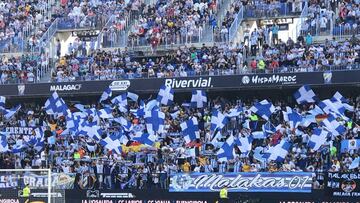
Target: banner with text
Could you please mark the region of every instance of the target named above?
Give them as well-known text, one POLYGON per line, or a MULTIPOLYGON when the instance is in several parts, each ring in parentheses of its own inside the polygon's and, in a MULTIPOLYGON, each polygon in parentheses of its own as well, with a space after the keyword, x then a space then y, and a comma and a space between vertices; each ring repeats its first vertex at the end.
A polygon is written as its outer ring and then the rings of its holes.
POLYGON ((171 176, 169 192, 209 192, 218 191, 226 186, 229 192, 311 192, 312 184, 312 173, 298 172, 284 173, 286 172, 272 173, 263 173, 259 172, 259 173, 204 173, 178 174, 172 174, 171 176))
POLYGON ((163 85, 171 87, 177 92, 186 92, 193 89, 220 90, 263 88, 287 87, 300 86, 304 84, 314 85, 347 84, 356 84, 360 83, 360 70, 352 71, 315 72, 283 73, 266 73, 254 74, 211 76, 194 76, 184 77, 162 78, 149 78, 129 79, 82 81, 51 83, 21 84, 16 84, 0 85, 0 95, 5 96, 47 96, 56 91, 61 95, 81 95, 100 94, 108 87, 117 92, 122 92, 129 91, 139 93, 149 93, 158 92, 159 88, 163 85))
POLYGON ((329 172, 327 178, 326 190, 329 195, 339 197, 355 197, 360 198, 360 174, 358 173, 347 173, 329 172))
MULTIPOLYGON (((21 174, 17 172, 18 173, 12 173, 8 172, 10 173, 4 173, 0 174, 0 188, 23 188, 28 183, 31 188, 35 188, 42 189, 47 188, 48 182, 48 175, 46 174, 41 174, 30 172, 26 172, 21 174)), ((56 173, 52 173, 51 176, 52 186, 57 189, 72 189, 73 187, 74 182, 75 178, 75 174, 56 173)))

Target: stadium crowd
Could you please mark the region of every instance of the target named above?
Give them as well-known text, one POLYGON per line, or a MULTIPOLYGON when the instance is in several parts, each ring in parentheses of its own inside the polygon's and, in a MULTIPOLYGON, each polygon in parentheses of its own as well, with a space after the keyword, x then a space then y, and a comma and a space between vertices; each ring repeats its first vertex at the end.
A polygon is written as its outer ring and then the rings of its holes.
POLYGON ((44 74, 48 67, 48 63, 49 63, 44 54, 40 56, 24 55, 16 57, 12 57, 2 56, 0 60, 0 84, 23 83, 30 83, 39 82, 40 78, 44 74))
POLYGON ((313 103, 298 105, 295 101, 273 100, 275 110, 268 119, 254 113, 251 107, 259 100, 245 99, 231 99, 220 97, 210 99, 203 108, 194 108, 186 103, 174 103, 170 105, 159 105, 149 101, 146 106, 128 93, 127 106, 122 106, 113 99, 110 103, 108 97, 102 98, 100 103, 95 101, 82 105, 68 102, 68 110, 63 109, 55 114, 50 113, 46 103, 44 108, 38 103, 25 104, 14 117, 8 120, 1 116, 1 128, 16 127, 44 128, 41 138, 45 143, 33 142, 34 137, 39 138, 38 130, 23 135, 11 130, 4 130, 9 147, 0 154, 0 168, 6 169, 17 168, 51 168, 53 172, 76 173, 75 188, 149 188, 154 187, 167 188, 169 174, 179 172, 212 172, 307 171, 316 172, 315 183, 320 188, 322 184, 324 171, 359 171, 360 166, 350 169, 351 162, 359 157, 360 146, 342 150, 342 140, 360 139, 360 97, 348 98, 347 104, 355 108, 336 118, 337 122, 346 129, 342 134, 328 136, 316 149, 309 144, 317 127, 322 126, 321 122, 330 115, 323 112, 313 103), (156 131, 156 139, 148 137, 144 140, 134 138, 152 132, 142 111, 154 109, 165 114, 163 131, 156 131), (266 162, 261 154, 274 151, 274 147, 284 141, 291 142, 292 146, 281 161, 272 159, 266 162), (84 123, 95 123, 96 129, 103 130, 94 136, 79 129, 73 131, 69 123, 73 117, 70 115, 82 117, 84 123), (245 149, 235 142, 233 155, 226 154, 227 158, 221 157, 219 152, 230 139, 250 138, 250 149, 245 149), (197 118, 199 138, 187 140, 181 123, 193 118, 197 118), (313 115, 310 123, 301 121, 297 127, 286 121, 285 116, 286 106, 290 106, 304 118, 313 115), (229 121, 221 128, 213 130, 214 118, 220 111, 229 121), (106 117, 100 111, 110 104, 113 108, 106 117))
POLYGON ((183 46, 172 52, 169 52, 161 56, 153 57, 138 57, 125 50, 106 51, 96 50, 90 47, 88 50, 77 42, 77 45, 70 44, 69 54, 60 58, 52 72, 52 80, 57 82, 81 80, 101 80, 122 78, 171 77, 199 75, 227 75, 240 73, 263 72, 306 72, 326 70, 333 68, 339 68, 354 69, 360 61, 359 56, 360 47, 359 40, 354 36, 343 42, 339 42, 335 40, 326 40, 324 44, 314 44, 312 41, 312 36, 301 37, 295 42, 290 38, 285 42, 277 38, 277 34, 273 34, 278 28, 274 26, 270 29, 256 29, 245 36, 245 42, 235 44, 233 43, 210 47, 204 46, 200 48, 183 46), (270 41, 270 32, 273 32, 272 36, 270 41))

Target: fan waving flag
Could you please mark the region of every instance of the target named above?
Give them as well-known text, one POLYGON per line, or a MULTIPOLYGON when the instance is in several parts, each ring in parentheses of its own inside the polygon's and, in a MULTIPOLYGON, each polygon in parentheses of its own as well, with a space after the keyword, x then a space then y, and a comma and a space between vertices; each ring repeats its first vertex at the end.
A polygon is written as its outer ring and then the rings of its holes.
POLYGON ((100 98, 99 103, 103 102, 101 101, 106 101, 108 99, 112 97, 112 91, 109 86, 106 90, 105 88, 105 90, 102 94, 100 98))
POLYGON ((228 118, 223 114, 219 111, 215 110, 212 113, 211 119, 211 123, 210 130, 214 132, 217 129, 221 130, 228 122, 228 118))
POLYGON ((144 144, 148 146, 153 146, 156 140, 157 140, 157 136, 153 134, 152 134, 145 133, 140 136, 135 136, 132 138, 134 141, 138 141, 139 143, 144 144))
POLYGON ((4 136, 0 135, 0 152, 3 153, 9 151, 9 149, 7 141, 6 136, 4 136))
POLYGON ((298 104, 311 103, 312 103, 316 102, 317 98, 315 94, 312 89, 308 85, 304 85, 295 92, 294 95, 293 95, 296 100, 298 104))
POLYGON ((161 87, 158 94, 157 101, 164 105, 171 105, 173 103, 174 97, 174 90, 170 87, 168 87, 164 85, 164 86, 161 87))
POLYGON ((320 128, 315 128, 312 135, 310 138, 309 143, 308 141, 308 146, 312 149, 316 151, 326 142, 327 138, 331 136, 330 132, 327 131, 320 128))
POLYGON ((144 116, 147 130, 149 134, 151 134, 162 133, 163 131, 164 126, 165 114, 162 112, 158 110, 155 110, 151 111, 146 111, 144 116))
POLYGON ((234 146, 234 138, 231 134, 231 136, 227 138, 226 142, 224 142, 220 149, 219 149, 217 153, 218 161, 223 162, 223 161, 227 161, 233 159, 234 159, 235 155, 234 146))
POLYGON ((275 108, 271 103, 266 100, 262 100, 261 102, 256 102, 249 110, 260 116, 266 120, 269 120, 269 118, 271 115, 271 114, 275 112, 275 108))
POLYGON ((192 117, 192 118, 180 124, 181 130, 182 128, 182 132, 184 136, 184 138, 186 143, 190 143, 190 142, 200 138, 200 135, 198 125, 198 121, 196 117, 192 117))
POLYGON ((125 94, 122 94, 116 97, 111 100, 111 103, 118 106, 120 111, 123 112, 127 112, 127 104, 128 106, 127 99, 127 93, 123 93, 125 94))
POLYGON ((7 118, 7 120, 11 118, 21 109, 21 105, 17 105, 19 106, 9 109, 0 109, 0 111, 4 116, 6 120, 7 118))
POLYGON ((323 126, 335 136, 342 135, 344 132, 345 134, 346 129, 342 124, 338 122, 334 116, 330 114, 330 115, 320 123, 321 125, 322 126, 323 126))
POLYGON ((298 126, 302 121, 302 116, 295 111, 289 107, 286 107, 286 112, 283 111, 283 114, 284 120, 288 122, 292 130, 293 129, 294 129, 298 127, 298 126))
POLYGON ((137 94, 130 92, 127 93, 127 98, 129 98, 133 101, 137 102, 137 101, 139 97, 137 94))
POLYGON ((108 150, 114 152, 112 153, 121 154, 122 150, 120 141, 116 135, 112 135, 108 136, 104 139, 103 139, 98 143, 108 150))
POLYGON ((44 106, 46 113, 51 115, 54 114, 58 114, 59 116, 63 115, 67 115, 67 112, 68 108, 64 101, 62 100, 56 92, 53 92, 52 96, 47 100, 44 106))
POLYGON ((0 109, 3 108, 5 108, 6 98, 4 96, 0 96, 0 109))
POLYGON ((330 114, 332 113, 339 117, 341 117, 345 118, 345 110, 346 110, 344 106, 340 101, 336 100, 335 100, 325 99, 327 100, 320 101, 318 104, 319 106, 325 113, 330 114))
POLYGON ((291 145, 288 141, 285 141, 284 139, 280 141, 280 143, 274 146, 270 147, 266 153, 264 153, 262 158, 264 158, 268 160, 269 161, 273 160, 277 162, 283 162, 288 153, 290 149, 291 145))
POLYGON ((332 98, 330 100, 334 102, 334 101, 338 101, 341 102, 342 106, 347 110, 350 111, 354 111, 354 106, 352 106, 348 104, 350 102, 345 98, 338 92, 336 92, 332 98))
POLYGON ((191 103, 192 107, 200 108, 204 108, 205 107, 207 102, 207 98, 204 90, 193 90, 192 93, 191 103))
POLYGON ((252 148, 252 144, 253 138, 250 136, 238 136, 235 140, 235 142, 237 146, 240 150, 242 153, 246 153, 250 152, 252 148))

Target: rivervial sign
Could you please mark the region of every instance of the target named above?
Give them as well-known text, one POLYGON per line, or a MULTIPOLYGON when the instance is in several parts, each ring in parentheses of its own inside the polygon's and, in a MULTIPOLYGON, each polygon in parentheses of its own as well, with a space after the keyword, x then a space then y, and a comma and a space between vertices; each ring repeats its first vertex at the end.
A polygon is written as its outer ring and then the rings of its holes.
POLYGON ((169 192, 213 192, 221 190, 222 188, 226 186, 229 192, 311 192, 312 184, 312 173, 298 172, 260 173, 253 172, 255 173, 210 173, 172 174, 169 192))

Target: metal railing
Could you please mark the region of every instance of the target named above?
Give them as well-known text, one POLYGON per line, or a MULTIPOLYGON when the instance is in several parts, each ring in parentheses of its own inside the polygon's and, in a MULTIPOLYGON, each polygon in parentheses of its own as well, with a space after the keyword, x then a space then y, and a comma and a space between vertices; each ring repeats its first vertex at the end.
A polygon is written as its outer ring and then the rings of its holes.
POLYGON ((239 29, 244 18, 244 9, 243 5, 240 9, 240 10, 237 14, 234 20, 229 29, 229 41, 233 41, 235 38, 239 29))
POLYGON ((106 23, 106 19, 111 16, 103 15, 96 15, 92 16, 71 16, 59 18, 58 23, 58 30, 65 30, 84 29, 95 29, 102 28, 102 26, 106 23))
POLYGON ((233 69, 218 69, 198 71, 183 71, 180 73, 169 75, 162 74, 161 76, 156 74, 146 73, 131 73, 113 76, 107 75, 96 76, 91 74, 82 75, 76 76, 78 77, 73 76, 65 78, 57 79, 55 77, 53 82, 60 82, 83 81, 102 80, 125 79, 150 78, 171 78, 180 77, 203 76, 227 76, 231 75, 254 74, 259 74, 266 73, 270 74, 275 73, 284 73, 315 72, 338 71, 343 71, 360 70, 360 64, 349 64, 347 65, 338 65, 324 66, 318 69, 314 67, 281 67, 274 69, 267 68, 263 70, 259 69, 254 69, 241 67, 237 67, 233 69))
POLYGON ((269 4, 261 3, 259 4, 250 4, 245 6, 244 13, 244 18, 261 18, 278 17, 282 17, 298 15, 301 13, 301 9, 292 9, 294 5, 292 4, 294 3, 271 3, 269 4))

